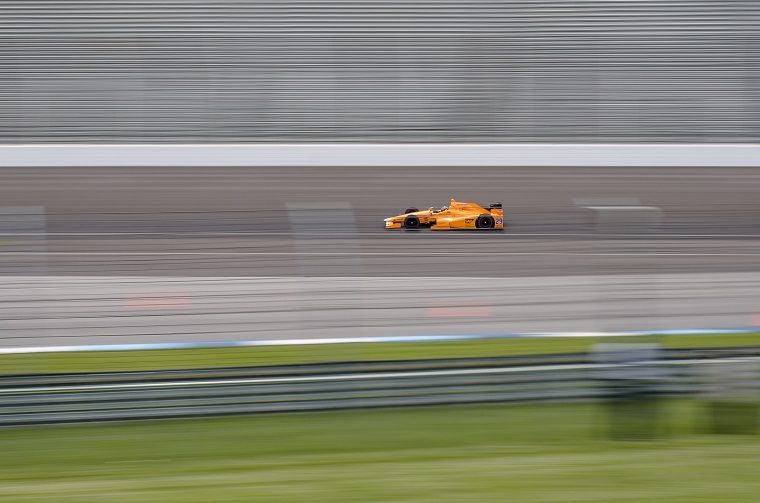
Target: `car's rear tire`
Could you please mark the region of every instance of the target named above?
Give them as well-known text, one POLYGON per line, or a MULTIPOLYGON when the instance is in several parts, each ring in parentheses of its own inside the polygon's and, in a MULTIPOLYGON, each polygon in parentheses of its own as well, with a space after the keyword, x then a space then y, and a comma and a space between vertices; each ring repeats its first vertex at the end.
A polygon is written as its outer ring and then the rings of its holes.
POLYGON ((481 229, 490 229, 494 228, 495 224, 495 220, 491 215, 487 215, 483 214, 478 216, 475 223, 476 228, 481 229))
POLYGON ((418 209, 414 207, 410 207, 405 210, 404 213, 405 214, 413 213, 419 211, 418 209))
POLYGON ((407 215, 403 223, 403 227, 408 230, 416 230, 420 229, 421 225, 420 221, 418 217, 414 215, 407 215))

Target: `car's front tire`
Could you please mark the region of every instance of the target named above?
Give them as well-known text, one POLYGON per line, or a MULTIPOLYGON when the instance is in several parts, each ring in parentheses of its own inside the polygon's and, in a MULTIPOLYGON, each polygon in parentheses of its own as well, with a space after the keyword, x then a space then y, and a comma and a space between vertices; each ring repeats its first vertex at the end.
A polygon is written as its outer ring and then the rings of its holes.
POLYGON ((421 225, 420 221, 418 217, 414 215, 407 215, 404 220, 403 227, 408 230, 416 230, 420 229, 421 225))

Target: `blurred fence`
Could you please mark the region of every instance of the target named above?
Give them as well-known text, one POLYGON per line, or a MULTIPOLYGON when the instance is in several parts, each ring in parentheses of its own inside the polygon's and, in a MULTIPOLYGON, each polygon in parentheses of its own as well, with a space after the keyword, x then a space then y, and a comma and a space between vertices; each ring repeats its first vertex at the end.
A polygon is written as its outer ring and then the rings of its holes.
POLYGON ((0 142, 204 142, 369 141, 416 142, 756 142, 760 134, 760 40, 757 36, 760 5, 755 1, 717 0, 565 0, 486 1, 442 0, 420 2, 305 0, 285 3, 276 1, 116 0, 8 0, 0 3, 0 142))
MULTIPOLYGON (((10 425, 181 417, 226 414, 288 412, 374 407, 546 400, 569 400, 611 397, 617 392, 609 384, 609 370, 621 365, 588 362, 584 354, 550 356, 381 362, 364 362, 251 368, 55 375, 8 376, 0 378, 0 425, 10 425)), ((693 394, 706 388, 699 376, 706 365, 736 361, 755 362, 749 388, 756 394, 758 348, 719 350, 671 350, 665 359, 653 362, 631 362, 626 366, 637 365, 642 369, 655 369, 657 380, 647 384, 651 393, 661 396, 693 394)))

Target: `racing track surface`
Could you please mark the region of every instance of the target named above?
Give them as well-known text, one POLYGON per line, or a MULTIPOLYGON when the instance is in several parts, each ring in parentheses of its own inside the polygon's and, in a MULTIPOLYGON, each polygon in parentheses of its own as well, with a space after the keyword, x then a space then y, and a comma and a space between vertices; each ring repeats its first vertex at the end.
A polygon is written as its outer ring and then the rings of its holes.
POLYGON ((598 330, 748 326, 758 322, 760 294, 760 170, 732 168, 384 168, 208 168, 0 168, 0 302, 0 344, 6 346, 78 343, 242 339, 292 337, 598 330), (484 203, 503 201, 508 228, 505 232, 445 233, 384 231, 381 220, 411 205, 421 207, 445 205, 450 197, 484 203))

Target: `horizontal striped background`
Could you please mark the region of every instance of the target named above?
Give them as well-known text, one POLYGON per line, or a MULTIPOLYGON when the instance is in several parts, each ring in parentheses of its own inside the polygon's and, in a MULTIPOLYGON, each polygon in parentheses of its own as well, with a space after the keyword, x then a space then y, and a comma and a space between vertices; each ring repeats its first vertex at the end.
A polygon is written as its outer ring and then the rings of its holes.
POLYGON ((5 0, 0 3, 0 143, 71 142, 314 142, 318 141, 463 142, 756 142, 760 135, 760 2, 727 0, 417 0, 300 0, 287 2, 262 0, 5 0))

